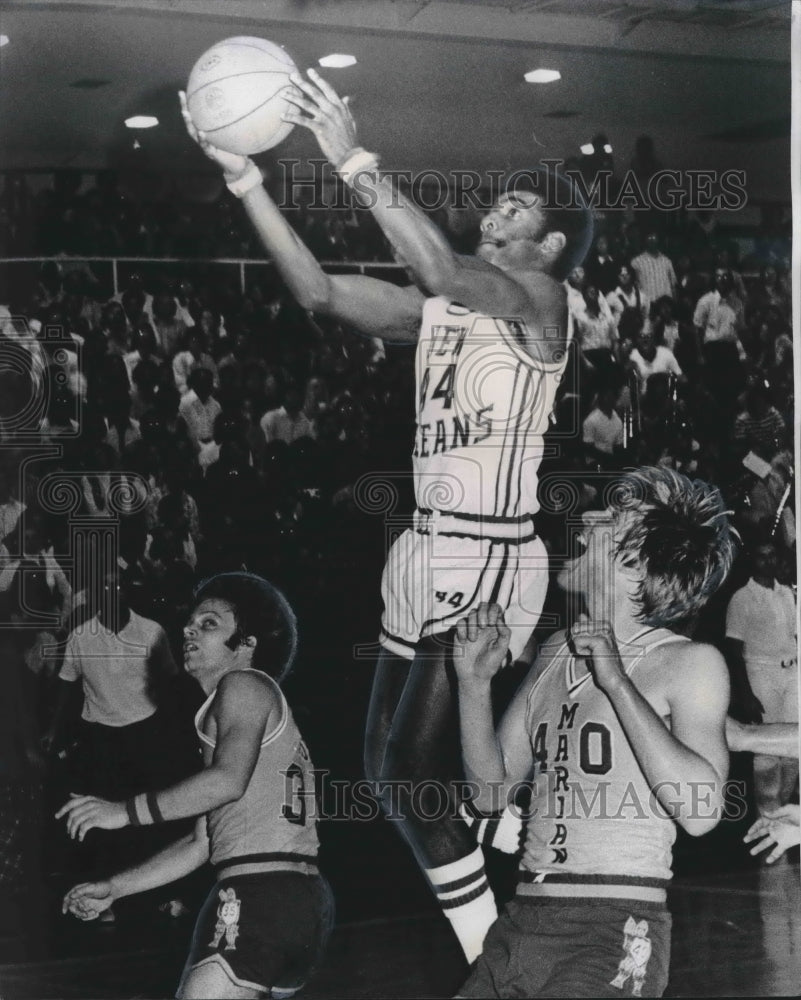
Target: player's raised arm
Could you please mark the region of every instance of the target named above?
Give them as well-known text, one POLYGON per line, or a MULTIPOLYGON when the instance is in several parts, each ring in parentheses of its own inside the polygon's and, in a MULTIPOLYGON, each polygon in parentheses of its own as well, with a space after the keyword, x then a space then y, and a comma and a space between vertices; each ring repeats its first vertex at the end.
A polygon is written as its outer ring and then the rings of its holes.
POLYGON ((454 640, 453 659, 457 680, 462 754, 465 776, 477 793, 472 805, 480 812, 496 813, 506 808, 508 790, 530 776, 533 764, 529 739, 525 727, 526 701, 531 686, 529 680, 539 669, 536 663, 511 703, 497 732, 493 719, 491 699, 491 681, 503 665, 509 645, 510 632, 497 605, 482 604, 457 624, 454 640))
POLYGON ((309 129, 315 135, 324 154, 371 211, 392 245, 414 274, 418 285, 428 294, 444 296, 480 313, 523 320, 534 338, 565 339, 568 333, 565 289, 546 273, 561 255, 567 242, 564 233, 544 230, 538 197, 531 194, 509 197, 492 210, 482 224, 482 239, 478 257, 455 254, 443 234, 419 208, 393 187, 389 178, 378 176, 378 158, 357 146, 356 127, 349 106, 314 70, 308 70, 308 81, 296 73, 290 77, 296 89, 288 87, 282 95, 298 109, 284 114, 285 120, 309 129))
POLYGON ((184 93, 180 92, 182 114, 189 134, 211 160, 221 167, 230 190, 242 199, 246 211, 261 241, 275 263, 284 281, 300 305, 308 310, 329 315, 355 327, 365 334, 389 340, 415 341, 418 335, 423 298, 415 287, 402 288, 393 284, 364 276, 330 276, 321 267, 313 255, 293 230, 263 186, 260 170, 248 157, 226 152, 212 145, 204 133, 198 131, 189 114, 184 93))

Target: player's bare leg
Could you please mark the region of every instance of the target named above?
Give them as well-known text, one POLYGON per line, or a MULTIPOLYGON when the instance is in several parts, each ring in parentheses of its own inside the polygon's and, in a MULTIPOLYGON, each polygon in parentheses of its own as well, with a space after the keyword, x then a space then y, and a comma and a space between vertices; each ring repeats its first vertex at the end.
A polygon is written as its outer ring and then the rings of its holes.
POLYGON ((455 789, 461 773, 456 704, 447 667, 451 644, 442 637, 422 640, 412 663, 385 651, 381 654, 368 717, 365 757, 368 776, 385 785, 378 788, 385 808, 409 844, 426 875, 470 962, 480 954, 483 938, 498 914, 485 872, 483 855, 466 823, 458 817, 455 789))

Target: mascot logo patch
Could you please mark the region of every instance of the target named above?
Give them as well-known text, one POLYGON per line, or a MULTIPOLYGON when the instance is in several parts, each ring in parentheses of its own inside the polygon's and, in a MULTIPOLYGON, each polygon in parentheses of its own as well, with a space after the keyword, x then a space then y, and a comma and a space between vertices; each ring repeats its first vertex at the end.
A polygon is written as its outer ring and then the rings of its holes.
POLYGON ((209 946, 217 949, 224 934, 226 940, 225 951, 236 949, 236 939, 239 934, 239 923, 241 902, 237 899, 235 889, 230 888, 219 891, 220 904, 217 910, 217 919, 214 936, 209 946))
POLYGON ((624 940, 623 945, 624 957, 620 962, 617 975, 610 985, 621 990, 628 980, 632 978, 632 986, 631 995, 639 998, 642 994, 642 990, 652 949, 651 941, 647 936, 649 927, 648 922, 644 920, 637 922, 630 916, 624 926, 624 940))

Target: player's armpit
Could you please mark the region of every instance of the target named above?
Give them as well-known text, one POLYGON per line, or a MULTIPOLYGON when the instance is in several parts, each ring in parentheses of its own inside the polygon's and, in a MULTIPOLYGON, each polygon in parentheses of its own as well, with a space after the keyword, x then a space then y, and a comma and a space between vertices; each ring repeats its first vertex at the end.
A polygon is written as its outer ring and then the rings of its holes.
POLYGON ((327 302, 319 306, 317 311, 335 318, 354 327, 361 333, 389 341, 416 342, 418 338, 425 296, 416 286, 401 287, 388 282, 361 275, 336 275, 329 278, 329 294, 327 302))

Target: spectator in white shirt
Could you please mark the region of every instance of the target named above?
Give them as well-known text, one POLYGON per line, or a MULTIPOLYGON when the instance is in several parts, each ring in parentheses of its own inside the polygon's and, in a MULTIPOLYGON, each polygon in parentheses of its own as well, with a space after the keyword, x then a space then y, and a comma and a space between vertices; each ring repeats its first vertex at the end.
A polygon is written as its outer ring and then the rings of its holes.
POLYGON ((280 440, 289 444, 301 437, 315 437, 316 433, 313 425, 302 409, 305 393, 297 383, 289 382, 285 385, 284 396, 284 405, 276 409, 266 412, 259 423, 267 443, 280 440))
POLYGON ((157 347, 155 335, 151 324, 143 323, 132 336, 132 350, 124 355, 124 360, 130 384, 133 387, 133 372, 140 361, 151 360, 160 365, 162 360, 157 356, 157 347))
POLYGON ((185 395, 189 390, 187 382, 190 373, 196 368, 205 368, 212 372, 214 389, 218 389, 218 375, 217 366, 212 358, 205 350, 205 339, 201 331, 194 326, 187 334, 186 343, 186 349, 178 352, 173 359, 172 366, 175 383, 181 395, 185 395))
POLYGON ((677 281, 673 265, 670 259, 662 253, 659 247, 659 237, 657 233, 651 231, 646 238, 646 251, 633 258, 631 264, 636 275, 640 289, 652 302, 665 295, 675 298, 677 281))
POLYGON ((213 439, 214 421, 222 410, 221 406, 212 394, 213 388, 213 375, 207 368, 196 368, 189 375, 188 381, 189 391, 182 398, 179 407, 179 414, 185 423, 189 437, 196 449, 200 451, 203 445, 209 445, 213 439))
POLYGON ((629 365, 636 372, 639 390, 641 395, 645 392, 647 382, 650 376, 658 373, 673 374, 679 378, 683 377, 683 373, 673 353, 667 348, 656 344, 652 329, 643 329, 639 334, 636 342, 637 346, 633 349, 629 357, 629 365))
MULTIPOLYGON (((752 575, 748 582, 731 597, 726 616, 727 651, 733 675, 746 674, 753 699, 749 714, 762 716, 752 720, 765 723, 797 723, 799 718, 799 674, 795 599, 791 588, 776 581, 777 558, 774 543, 767 541, 754 547, 752 558, 752 575)), ((799 759, 754 754, 755 792, 758 810, 762 815, 784 805, 790 798, 798 776, 799 759)))
POLYGON ((707 364, 717 365, 723 356, 732 361, 735 352, 740 361, 746 358, 746 354, 740 339, 740 335, 745 326, 744 307, 742 302, 735 291, 730 272, 724 268, 715 268, 715 288, 701 297, 696 305, 693 321, 702 346, 702 352, 707 364))
POLYGON ((582 427, 582 438, 590 459, 606 464, 617 448, 621 448, 624 442, 623 423, 615 408, 620 392, 620 380, 611 380, 599 390, 595 407, 584 420, 582 427))

